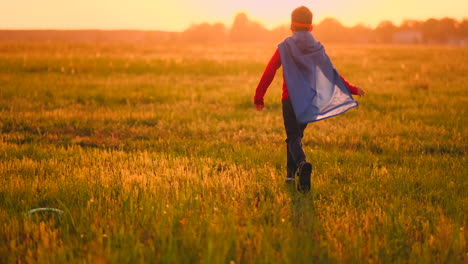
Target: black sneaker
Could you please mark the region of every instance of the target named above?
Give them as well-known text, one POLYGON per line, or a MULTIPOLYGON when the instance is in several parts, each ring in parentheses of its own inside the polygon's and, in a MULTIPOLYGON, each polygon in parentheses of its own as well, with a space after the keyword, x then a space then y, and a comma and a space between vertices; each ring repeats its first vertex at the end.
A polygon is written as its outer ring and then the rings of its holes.
POLYGON ((299 169, 299 182, 297 186, 298 191, 304 193, 305 193, 309 192, 311 184, 311 180, 312 166, 309 162, 305 161, 300 164, 299 169))

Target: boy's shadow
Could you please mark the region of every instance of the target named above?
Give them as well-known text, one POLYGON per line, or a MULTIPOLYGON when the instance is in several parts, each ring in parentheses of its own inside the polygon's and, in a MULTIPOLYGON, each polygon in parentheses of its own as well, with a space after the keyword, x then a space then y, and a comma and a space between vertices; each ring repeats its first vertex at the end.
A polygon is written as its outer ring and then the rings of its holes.
POLYGON ((291 213, 292 221, 293 225, 298 227, 303 226, 304 222, 309 222, 312 218, 316 217, 316 210, 314 201, 317 198, 313 188, 307 193, 303 193, 298 191, 296 186, 298 179, 293 183, 288 183, 286 187, 289 195, 291 199, 291 213))
POLYGON ((305 262, 312 263, 327 263, 331 260, 327 249, 324 245, 323 228, 321 223, 325 220, 320 218, 320 213, 317 207, 317 200, 320 199, 315 189, 311 185, 311 190, 305 194, 298 191, 296 185, 288 185, 286 187, 291 199, 290 202, 291 213, 290 226, 291 230, 289 243, 295 252, 300 252, 302 253, 291 258, 292 263, 301 263, 305 262))

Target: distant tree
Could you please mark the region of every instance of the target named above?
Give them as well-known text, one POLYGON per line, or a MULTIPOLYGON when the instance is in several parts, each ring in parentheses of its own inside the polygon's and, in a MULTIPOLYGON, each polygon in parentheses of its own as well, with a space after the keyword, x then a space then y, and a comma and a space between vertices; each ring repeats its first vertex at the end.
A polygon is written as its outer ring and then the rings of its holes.
POLYGON ((250 21, 245 13, 238 13, 235 18, 232 26, 230 30, 230 36, 231 40, 240 42, 255 41, 264 41, 268 38, 269 32, 259 23, 254 21, 250 21))
POLYGON ((391 43, 393 38, 393 34, 397 31, 398 28, 390 21, 383 21, 376 27, 375 32, 377 36, 377 37, 380 41, 381 42, 387 43, 391 43))
POLYGON ((318 38, 322 41, 327 42, 344 42, 349 41, 349 38, 347 28, 342 25, 337 19, 333 18, 326 18, 316 26, 315 33, 317 37, 318 38))
POLYGON ((425 42, 430 42, 437 41, 439 37, 439 25, 438 20, 434 19, 435 18, 430 18, 423 22, 422 27, 423 38, 425 42))
POLYGON ((457 36, 460 38, 468 39, 468 19, 465 19, 459 23, 457 30, 457 36))
POLYGON ((454 37, 456 33, 456 29, 458 25, 458 23, 455 19, 445 17, 447 18, 444 18, 439 21, 440 27, 440 37, 443 42, 445 42, 449 40, 454 37))
POLYGON ((280 26, 270 31, 270 38, 272 42, 279 42, 281 41, 290 35, 291 35, 291 31, 289 27, 287 26, 280 26))
POLYGON ((182 34, 182 39, 201 43, 220 42, 225 41, 227 36, 227 32, 226 27, 221 23, 211 24, 205 23, 200 24, 196 24, 191 26, 186 30, 182 34))
POLYGON ((420 21, 414 20, 404 20, 401 24, 399 28, 399 31, 421 31, 422 29, 422 24, 424 24, 420 21))
POLYGON ((246 14, 244 13, 238 13, 235 18, 231 29, 231 34, 240 34, 241 32, 242 31, 246 30, 248 27, 249 22, 250 22, 246 14))
POLYGON ((430 42, 443 43, 447 42, 451 37, 456 35, 457 27, 459 26, 457 20, 450 18, 444 18, 440 20, 435 19, 431 18, 422 23, 422 28, 423 36, 426 42, 430 42))
POLYGON ((374 42, 374 38, 372 29, 361 24, 359 24, 347 30, 349 31, 350 40, 351 40, 355 43, 369 43, 374 42))

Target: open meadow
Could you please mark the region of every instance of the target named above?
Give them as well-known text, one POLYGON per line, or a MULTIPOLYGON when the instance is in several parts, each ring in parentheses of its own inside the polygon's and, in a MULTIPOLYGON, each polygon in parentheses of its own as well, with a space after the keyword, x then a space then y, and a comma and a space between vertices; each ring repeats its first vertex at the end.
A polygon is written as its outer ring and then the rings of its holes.
POLYGON ((314 167, 311 192, 304 195, 284 183, 286 174, 285 135, 281 113, 281 69, 266 96, 264 112, 256 112, 253 106, 253 94, 264 69, 276 45, 244 44, 197 46, 170 45, 11 43, 0 43, 0 263, 398 263, 468 263, 468 171, 467 167, 468 47, 390 46, 325 46, 332 60, 345 79, 367 90, 367 96, 358 99, 360 106, 340 116, 308 125, 303 142, 307 156, 314 167), (61 209, 64 213, 42 212, 28 215, 29 210, 42 207, 61 209))

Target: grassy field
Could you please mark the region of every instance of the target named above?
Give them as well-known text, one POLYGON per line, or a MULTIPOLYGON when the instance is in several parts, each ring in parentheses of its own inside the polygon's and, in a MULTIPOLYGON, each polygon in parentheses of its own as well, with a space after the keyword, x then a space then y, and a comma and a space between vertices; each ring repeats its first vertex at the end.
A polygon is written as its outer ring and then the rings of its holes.
POLYGON ((254 91, 265 66, 276 45, 186 46, 158 46, 3 43, 0 49, 0 263, 137 263, 141 262, 168 263, 468 263, 468 176, 467 163, 468 48, 444 47, 328 46, 327 51, 342 75, 369 93, 359 100, 361 106, 341 116, 308 125, 304 139, 305 151, 314 168, 311 193, 304 195, 285 185, 285 135, 281 114, 281 70, 267 94, 265 111, 256 113, 252 104, 254 91), (64 210, 63 215, 47 212, 27 216, 28 211, 41 206, 64 210))

